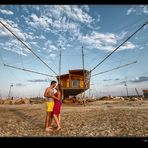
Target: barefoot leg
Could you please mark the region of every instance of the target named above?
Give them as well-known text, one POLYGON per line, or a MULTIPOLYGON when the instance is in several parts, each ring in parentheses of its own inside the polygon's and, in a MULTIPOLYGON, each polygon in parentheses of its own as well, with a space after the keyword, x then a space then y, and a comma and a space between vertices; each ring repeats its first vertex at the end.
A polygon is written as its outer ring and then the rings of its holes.
POLYGON ((56 123, 59 128, 60 126, 59 121, 57 115, 54 114, 53 116, 56 123))

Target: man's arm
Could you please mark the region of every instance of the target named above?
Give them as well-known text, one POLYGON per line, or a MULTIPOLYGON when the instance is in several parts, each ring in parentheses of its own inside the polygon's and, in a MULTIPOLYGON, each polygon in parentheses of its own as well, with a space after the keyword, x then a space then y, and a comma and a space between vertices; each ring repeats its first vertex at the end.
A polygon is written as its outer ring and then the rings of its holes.
POLYGON ((54 99, 59 99, 53 95, 55 94, 49 89, 51 88, 47 88, 45 91, 44 96, 46 97, 50 97, 54 99))
POLYGON ((47 87, 44 93, 44 97, 48 97, 48 89, 47 87))

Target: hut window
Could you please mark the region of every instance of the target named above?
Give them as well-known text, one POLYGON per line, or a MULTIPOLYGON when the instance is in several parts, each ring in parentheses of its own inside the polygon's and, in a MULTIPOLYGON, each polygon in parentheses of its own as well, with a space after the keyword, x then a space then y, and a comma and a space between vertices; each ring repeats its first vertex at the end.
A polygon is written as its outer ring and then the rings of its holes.
POLYGON ((79 87, 80 85, 80 81, 78 80, 72 80, 72 87, 79 87))

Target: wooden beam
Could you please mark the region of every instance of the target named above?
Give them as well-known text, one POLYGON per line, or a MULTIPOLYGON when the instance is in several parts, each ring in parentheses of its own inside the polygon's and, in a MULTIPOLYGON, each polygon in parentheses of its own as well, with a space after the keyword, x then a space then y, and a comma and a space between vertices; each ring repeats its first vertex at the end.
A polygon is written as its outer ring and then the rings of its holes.
POLYGON ((71 74, 69 72, 69 88, 71 88, 71 74))

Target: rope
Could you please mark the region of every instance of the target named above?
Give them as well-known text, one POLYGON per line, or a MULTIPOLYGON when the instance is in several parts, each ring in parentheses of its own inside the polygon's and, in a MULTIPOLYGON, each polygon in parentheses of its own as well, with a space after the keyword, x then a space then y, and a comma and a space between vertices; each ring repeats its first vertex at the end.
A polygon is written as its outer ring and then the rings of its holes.
POLYGON ((92 72, 94 70, 100 65, 108 58, 116 51, 125 43, 131 38, 140 30, 148 23, 148 21, 145 23, 139 28, 130 36, 116 48, 108 55, 98 64, 93 68, 89 71, 92 72))
POLYGON ((137 61, 133 61, 135 62, 129 63, 121 66, 115 67, 117 68, 110 69, 106 71, 102 72, 92 75, 92 77, 97 75, 101 74, 115 70, 126 66, 130 66, 129 65, 137 63, 137 61))
POLYGON ((4 65, 4 66, 11 67, 12 68, 21 70, 30 72, 38 74, 47 76, 52 77, 56 77, 54 76, 53 76, 46 74, 34 71, 27 69, 25 69, 13 66, 5 64, 4 65))
POLYGON ((48 63, 46 63, 34 52, 31 48, 26 45, 28 44, 26 44, 18 37, 4 24, 0 21, 0 22, 12 35, 18 40, 30 51, 43 63, 45 64, 43 65, 45 65, 53 72, 57 75, 58 75, 55 71, 51 70, 53 69, 51 68, 46 64, 48 63))
POLYGON ((1 53, 0 52, 0 57, 2 61, 2 62, 4 66, 4 61, 1 53))

